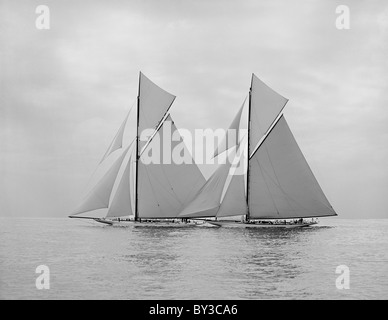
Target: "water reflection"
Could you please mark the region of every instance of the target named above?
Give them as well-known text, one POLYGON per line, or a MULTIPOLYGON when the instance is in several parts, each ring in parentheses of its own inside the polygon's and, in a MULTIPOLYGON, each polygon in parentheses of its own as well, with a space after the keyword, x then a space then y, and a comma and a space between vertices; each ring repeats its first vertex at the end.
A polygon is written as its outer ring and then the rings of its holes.
POLYGON ((308 257, 309 247, 308 242, 321 230, 313 228, 308 228, 304 229, 292 229, 288 230, 270 229, 224 229, 218 235, 220 243, 226 243, 229 245, 223 247, 224 253, 222 258, 225 268, 228 272, 226 278, 239 280, 234 282, 236 286, 230 289, 236 290, 240 298, 256 299, 259 298, 269 298, 271 294, 278 295, 281 288, 286 282, 292 282, 296 281, 309 271, 309 263, 305 261, 308 257))

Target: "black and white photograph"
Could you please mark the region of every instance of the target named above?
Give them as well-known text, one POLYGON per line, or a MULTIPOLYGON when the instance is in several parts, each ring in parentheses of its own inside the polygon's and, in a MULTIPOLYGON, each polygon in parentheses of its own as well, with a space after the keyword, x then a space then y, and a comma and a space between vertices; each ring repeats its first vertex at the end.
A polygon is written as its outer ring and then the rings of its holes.
POLYGON ((388 300, 388 169, 388 2, 353 0, 94 0, 0 0, 0 300, 125 300, 148 301, 148 305, 132 304, 142 315, 178 318, 214 315, 237 316, 248 310, 243 308, 263 300, 388 300))

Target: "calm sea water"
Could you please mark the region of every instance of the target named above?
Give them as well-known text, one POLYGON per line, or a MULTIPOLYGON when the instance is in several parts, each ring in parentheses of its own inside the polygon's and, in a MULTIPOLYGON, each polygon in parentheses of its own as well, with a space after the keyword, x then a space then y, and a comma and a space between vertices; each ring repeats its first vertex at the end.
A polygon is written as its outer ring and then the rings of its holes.
POLYGON ((94 222, 69 219, 0 219, 0 299, 7 299, 388 299, 388 220, 361 220, 321 219, 320 225, 300 230, 275 230, 211 228, 164 228, 160 227, 138 228, 116 228, 100 225, 94 222), (37 290, 35 283, 38 276, 35 272, 37 265, 47 265, 50 270, 50 290, 37 290), (336 268, 340 265, 347 265, 350 271, 350 288, 341 290, 336 288, 336 268))

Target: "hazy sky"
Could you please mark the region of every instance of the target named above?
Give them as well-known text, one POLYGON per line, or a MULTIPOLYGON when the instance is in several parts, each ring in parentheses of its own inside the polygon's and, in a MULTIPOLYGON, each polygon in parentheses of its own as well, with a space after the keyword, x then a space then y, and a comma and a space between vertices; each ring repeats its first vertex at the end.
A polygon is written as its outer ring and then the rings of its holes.
POLYGON ((289 100, 284 113, 299 145, 328 198, 341 218, 388 217, 388 210, 385 202, 388 192, 388 1, 329 1, 325 0, 265 1, 198 0, 80 1, 0 1, 0 216, 41 216, 54 217, 67 216, 76 205, 91 175, 136 97, 140 70, 161 87, 177 96, 171 112, 179 128, 227 128, 248 92, 252 72, 289 100), (50 30, 37 30, 35 8, 42 3, 50 8, 50 30), (336 29, 336 7, 342 4, 350 7, 350 30, 336 29))

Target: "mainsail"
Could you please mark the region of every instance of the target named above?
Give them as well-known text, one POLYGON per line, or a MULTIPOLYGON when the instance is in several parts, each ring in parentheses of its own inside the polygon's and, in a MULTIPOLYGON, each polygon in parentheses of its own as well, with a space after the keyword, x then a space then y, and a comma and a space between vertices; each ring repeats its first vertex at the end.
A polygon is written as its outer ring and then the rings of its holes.
POLYGON ((270 219, 299 218, 321 216, 331 216, 336 214, 326 198, 323 192, 309 167, 292 134, 284 117, 282 115, 251 158, 251 170, 249 206, 250 218, 270 219))
POLYGON ((191 163, 185 163, 177 164, 172 157, 172 151, 179 146, 182 148, 182 152, 187 154, 189 152, 184 143, 170 115, 169 114, 158 130, 157 134, 146 147, 138 162, 138 194, 139 218, 175 218, 184 206, 191 201, 194 196, 206 181, 199 169, 192 159, 191 163), (157 159, 159 163, 148 163, 146 157, 152 152, 159 153, 157 159))

